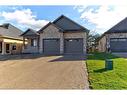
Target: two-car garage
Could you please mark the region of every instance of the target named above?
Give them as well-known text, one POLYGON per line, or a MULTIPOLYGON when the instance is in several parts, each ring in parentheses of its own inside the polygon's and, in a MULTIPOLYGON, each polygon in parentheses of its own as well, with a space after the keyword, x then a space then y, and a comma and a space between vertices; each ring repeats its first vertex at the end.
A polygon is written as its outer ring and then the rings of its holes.
POLYGON ((110 41, 110 48, 111 52, 127 52, 127 38, 111 38, 110 41))
MULTIPOLYGON (((70 54, 80 54, 78 53, 82 54, 83 52, 83 39, 79 38, 74 38, 70 39, 64 39, 64 43, 63 41, 64 45, 63 43, 64 47, 63 49, 65 49, 63 51, 65 52, 63 53, 70 54)), ((48 54, 60 54, 60 39, 43 39, 43 53, 48 54)))

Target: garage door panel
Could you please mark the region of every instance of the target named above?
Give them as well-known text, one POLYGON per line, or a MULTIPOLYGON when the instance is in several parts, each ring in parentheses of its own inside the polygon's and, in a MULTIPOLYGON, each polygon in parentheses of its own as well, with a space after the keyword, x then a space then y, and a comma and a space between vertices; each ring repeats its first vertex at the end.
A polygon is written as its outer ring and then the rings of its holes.
POLYGON ((43 43, 44 53, 49 54, 59 54, 60 52, 60 40, 58 39, 44 39, 43 41, 44 45, 43 43))
POLYGON ((122 38, 118 38, 116 39, 110 39, 110 48, 112 52, 127 52, 127 39, 126 38, 122 39, 124 38, 120 39, 122 38))
POLYGON ((63 40, 65 41, 65 53, 83 53, 83 40, 81 39, 67 39, 63 40))

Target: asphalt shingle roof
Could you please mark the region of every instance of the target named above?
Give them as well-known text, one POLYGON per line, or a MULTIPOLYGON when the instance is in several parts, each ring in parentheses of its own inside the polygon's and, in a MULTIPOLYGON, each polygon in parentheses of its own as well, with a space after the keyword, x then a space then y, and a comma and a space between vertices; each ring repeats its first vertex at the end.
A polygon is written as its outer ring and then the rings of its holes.
POLYGON ((61 32, 76 32, 77 30, 77 32, 81 31, 88 32, 89 30, 82 26, 78 24, 72 20, 67 17, 63 15, 62 15, 56 19, 52 22, 50 22, 39 30, 38 33, 39 33, 44 30, 47 26, 51 24, 58 28, 58 30, 59 28, 61 32))
POLYGON ((114 26, 105 33, 115 33, 126 32, 127 34, 127 17, 121 21, 114 26))
POLYGON ((26 36, 35 35, 39 35, 36 31, 30 28, 28 29, 23 33, 19 36, 26 36))
POLYGON ((19 36, 23 33, 21 30, 14 26, 8 23, 1 25, 0 26, 2 30, 2 32, 0 29, 0 35, 3 37, 13 38, 17 39, 21 39, 23 38, 19 36), (12 28, 17 30, 14 31, 8 27, 14 27, 12 28))

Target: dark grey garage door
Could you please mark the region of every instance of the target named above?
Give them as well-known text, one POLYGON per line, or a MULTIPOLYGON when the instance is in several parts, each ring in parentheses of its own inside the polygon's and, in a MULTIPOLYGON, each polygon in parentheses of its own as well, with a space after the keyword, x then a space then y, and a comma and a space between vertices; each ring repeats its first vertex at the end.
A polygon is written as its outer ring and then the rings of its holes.
POLYGON ((47 54, 59 54, 60 52, 60 39, 44 39, 43 41, 43 45, 44 53, 47 54))
POLYGON ((111 38, 110 41, 110 48, 112 52, 127 52, 127 38, 111 38))
POLYGON ((64 42, 65 47, 64 45, 65 54, 66 53, 83 53, 83 39, 65 39, 64 42))

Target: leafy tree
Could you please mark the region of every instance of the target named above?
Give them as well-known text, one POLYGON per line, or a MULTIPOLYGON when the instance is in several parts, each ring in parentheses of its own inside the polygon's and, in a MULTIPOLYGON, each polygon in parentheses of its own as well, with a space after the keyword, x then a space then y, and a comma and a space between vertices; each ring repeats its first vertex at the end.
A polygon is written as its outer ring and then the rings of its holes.
POLYGON ((93 48, 95 50, 97 46, 97 40, 100 36, 100 34, 99 34, 95 31, 91 31, 89 32, 87 38, 88 36, 87 41, 87 48, 89 52, 91 52, 93 48))

